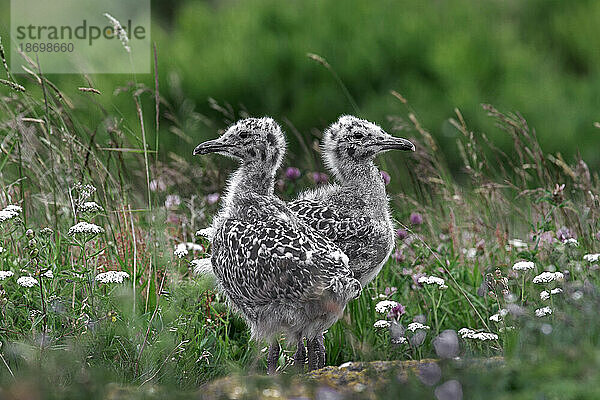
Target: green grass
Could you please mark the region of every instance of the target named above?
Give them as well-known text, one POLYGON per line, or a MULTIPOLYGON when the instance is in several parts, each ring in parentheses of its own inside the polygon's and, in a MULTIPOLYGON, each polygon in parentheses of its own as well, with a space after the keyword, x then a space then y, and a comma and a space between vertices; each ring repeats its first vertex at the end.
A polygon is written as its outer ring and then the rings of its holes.
MULTIPOLYGON (((41 392, 46 398, 106 397, 122 385, 134 396, 192 395, 202 384, 234 372, 265 372, 263 343, 250 343, 248 330, 241 319, 229 311, 209 278, 192 277, 189 261, 205 255, 201 249, 179 259, 173 253, 176 244, 188 242, 208 246, 193 236, 196 230, 207 225, 219 204, 210 204, 206 195, 222 190, 230 166, 203 160, 189 164, 176 153, 155 154, 139 120, 121 119, 119 109, 89 108, 100 124, 93 128, 77 120, 65 97, 93 106, 93 94, 63 93, 42 75, 38 86, 22 92, 3 85, 0 101, 0 207, 18 203, 23 211, 0 224, 0 270, 15 273, 0 282, 0 395, 41 392), (103 233, 83 237, 69 234, 70 227, 83 220, 103 227, 103 233), (95 276, 107 270, 122 270, 130 276, 122 284, 97 282, 95 276), (32 276, 39 282, 30 289, 17 284, 18 277, 32 276), (86 201, 96 201, 102 210, 88 214, 82 211, 86 201), (42 276, 51 269, 53 278, 42 276)), ((418 359, 436 356, 431 340, 444 329, 480 329, 498 334, 498 339, 484 342, 461 340, 461 357, 507 356, 507 365, 493 375, 444 367, 444 376, 458 376, 468 399, 494 390, 495 398, 543 396, 550 398, 595 398, 598 368, 597 264, 582 260, 585 253, 599 252, 600 211, 598 174, 580 160, 572 166, 541 149, 532 130, 519 115, 504 114, 487 105, 484 109, 515 145, 509 154, 499 153, 483 134, 472 133, 459 111, 452 120, 467 181, 458 185, 432 135, 426 131, 409 106, 399 101, 393 123, 416 142, 418 150, 412 157, 380 159, 392 177, 389 192, 398 226, 409 230, 408 237, 396 243, 405 258, 390 261, 326 335, 329 364, 365 360, 418 359), (372 327, 375 321, 388 318, 374 310, 386 288, 398 288, 388 299, 403 303, 407 312, 397 320, 406 327, 416 317, 430 327, 422 345, 392 345, 389 331, 372 327), (549 301, 540 300, 541 287, 530 280, 544 270, 569 271, 564 281, 550 284, 564 289, 549 301), (416 285, 417 273, 444 278, 447 289, 416 285), (577 237, 577 246, 547 241, 565 226, 577 237), (510 314, 499 324, 488 319, 501 308, 521 306, 525 315, 510 314), (535 269, 524 278, 510 268, 519 260, 535 261, 535 269), (553 315, 536 319, 533 310, 551 304, 553 315), (423 224, 411 224, 409 215, 416 211, 423 216, 423 224), (527 243, 524 249, 510 247, 509 240, 519 238, 527 243)), ((149 96, 126 92, 149 132, 153 128, 154 91, 146 87, 149 96)), ((278 194, 287 199, 312 184, 309 173, 320 168, 307 155, 302 179, 278 185, 278 194)), ((412 379, 406 384, 396 383, 390 391, 431 397, 431 389, 412 379)), ((291 345, 280 359, 283 374, 291 374, 291 345)))

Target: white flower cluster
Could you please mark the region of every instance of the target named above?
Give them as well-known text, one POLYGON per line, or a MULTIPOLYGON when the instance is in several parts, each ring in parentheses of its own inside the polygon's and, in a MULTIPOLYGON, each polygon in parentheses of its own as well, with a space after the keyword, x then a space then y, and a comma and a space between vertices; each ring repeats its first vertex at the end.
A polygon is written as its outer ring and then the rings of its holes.
POLYGON ((216 232, 215 228, 211 227, 207 227, 199 230, 194 234, 197 236, 203 237, 205 238, 212 241, 212 239, 214 236, 216 232))
POLYGON ((464 339, 470 339, 483 341, 492 340, 498 340, 498 335, 493 333, 485 332, 478 332, 474 330, 467 328, 461 328, 457 333, 464 339))
POLYGON ((85 222, 80 222, 70 228, 68 232, 69 236, 84 235, 93 235, 100 234, 104 232, 103 228, 97 225, 91 223, 85 222))
POLYGON ((44 227, 46 228, 43 228, 39 231, 40 235, 45 236, 49 236, 53 234, 54 233, 52 229, 48 227, 44 227))
POLYGON ((174 251, 174 255, 180 259, 188 255, 188 252, 187 247, 185 243, 181 243, 176 246, 174 251))
POLYGON ((98 274, 95 279, 102 283, 123 283, 124 279, 128 279, 130 275, 126 272, 122 271, 109 271, 102 273, 98 274))
POLYGON ((0 281, 2 281, 14 275, 15 274, 11 271, 6 271, 2 270, 1 272, 0 270, 0 281))
POLYGON ((505 317, 508 313, 509 311, 506 309, 502 308, 497 313, 493 315, 489 318, 491 321, 498 322, 502 321, 503 317, 505 317))
POLYGON ((418 283, 422 284, 433 285, 437 285, 441 290, 446 289, 449 287, 445 284, 445 280, 441 278, 433 276, 423 276, 418 279, 418 283))
POLYGON ((546 271, 542 273, 533 278, 533 283, 538 284, 542 284, 551 282, 555 281, 559 281, 564 279, 564 277, 563 273, 559 272, 548 272, 546 271))
POLYGON ((535 314, 536 316, 541 318, 542 317, 552 314, 553 310, 549 307, 544 307, 535 310, 535 314))
POLYGON ((407 338, 403 337, 398 337, 396 338, 391 338, 391 342, 394 344, 404 344, 408 343, 408 342, 407 338))
POLYGON ((103 209, 103 208, 95 202, 91 201, 89 202, 84 202, 79 208, 79 212, 86 213, 98 213, 104 210, 103 209))
POLYGON ((530 270, 535 268, 535 264, 533 262, 527 261, 521 261, 516 263, 515 263, 512 268, 513 270, 518 271, 523 271, 530 270))
POLYGON ((379 302, 378 302, 375 307, 376 312, 383 314, 387 313, 393 308, 399 304, 399 303, 394 301, 388 300, 384 300, 379 302))
POLYGON ((49 269, 44 273, 42 275, 43 277, 51 279, 54 278, 53 271, 50 269, 49 269))
POLYGON ((21 277, 17 279, 17 284, 21 285, 19 286, 30 288, 38 284, 38 282, 35 278, 28 276, 24 277, 21 277))
POLYGON ((575 246, 575 247, 579 245, 577 240, 573 238, 571 238, 564 240, 563 243, 566 244, 573 246, 575 246))
POLYGON ((545 290, 540 293, 540 296, 541 300, 548 300, 550 297, 550 295, 553 295, 562 293, 564 291, 560 288, 557 288, 553 289, 549 292, 545 290))
POLYGON ((586 261, 591 262, 591 263, 596 262, 600 260, 600 253, 596 253, 598 254, 588 254, 584 255, 583 259, 586 261))
POLYGON ((409 324, 408 323, 407 330, 413 332, 414 332, 418 330, 429 330, 430 328, 429 326, 422 324, 418 322, 414 322, 409 324))
POLYGON ((22 208, 20 206, 14 205, 9 205, 4 208, 5 209, 0 210, 0 223, 16 218, 22 212, 22 208))
POLYGON ((1 245, 0 248, 0 254, 4 252, 5 250, 1 245))
POLYGON ((374 325, 375 328, 387 328, 390 326, 390 322, 386 320, 379 320, 375 322, 374 325))
POLYGON ((185 243, 181 243, 175 246, 174 255, 181 259, 182 258, 188 255, 189 251, 197 252, 201 252, 204 251, 204 247, 202 245, 195 243, 191 242, 187 242, 185 243))

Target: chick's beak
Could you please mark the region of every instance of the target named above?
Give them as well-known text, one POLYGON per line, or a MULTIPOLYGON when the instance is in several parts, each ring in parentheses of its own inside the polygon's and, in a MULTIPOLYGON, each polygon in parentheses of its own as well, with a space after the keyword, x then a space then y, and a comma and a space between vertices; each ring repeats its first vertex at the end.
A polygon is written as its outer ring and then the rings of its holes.
POLYGON ((389 137, 380 142, 379 144, 383 150, 396 150, 411 151, 415 151, 416 149, 413 143, 406 139, 389 136, 389 137))
POLYGON ((219 139, 210 140, 202 143, 197 146, 193 151, 193 155, 202 155, 210 153, 221 152, 226 152, 228 148, 232 147, 231 145, 223 142, 219 139))

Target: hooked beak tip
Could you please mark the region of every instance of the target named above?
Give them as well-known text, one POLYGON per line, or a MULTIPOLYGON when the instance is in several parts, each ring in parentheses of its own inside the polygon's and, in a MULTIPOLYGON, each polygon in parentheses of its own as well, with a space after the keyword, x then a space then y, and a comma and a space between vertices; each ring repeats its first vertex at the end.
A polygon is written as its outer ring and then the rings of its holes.
POLYGON ((413 143, 406 139, 400 138, 394 138, 390 140, 383 143, 383 150, 393 150, 412 151, 416 151, 416 147, 413 143))
POLYGON ((192 155, 202 155, 224 151, 226 151, 230 146, 228 144, 220 142, 220 141, 216 139, 214 140, 210 140, 202 143, 197 146, 193 151, 192 155))

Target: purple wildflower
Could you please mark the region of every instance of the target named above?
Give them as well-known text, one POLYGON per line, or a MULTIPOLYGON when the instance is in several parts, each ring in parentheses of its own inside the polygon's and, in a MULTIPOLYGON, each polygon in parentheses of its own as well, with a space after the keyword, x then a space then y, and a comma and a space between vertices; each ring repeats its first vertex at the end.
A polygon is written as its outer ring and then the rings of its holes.
POLYGON ((291 181, 296 180, 301 177, 301 173, 299 169, 295 167, 288 167, 285 172, 285 177, 286 179, 291 181))
POLYGON ((548 231, 541 233, 539 237, 540 243, 545 244, 553 244, 555 240, 554 235, 555 234, 551 231, 548 231))
POLYGON ((600 230, 596 235, 596 239, 600 241, 600 230))
POLYGON ((165 207, 168 209, 177 209, 181 203, 181 200, 179 196, 175 194, 170 194, 172 195, 168 195, 165 201, 165 207))
POLYGON ((206 200, 207 204, 211 205, 216 203, 219 199, 220 198, 220 194, 218 193, 211 193, 206 196, 206 200))
POLYGON ((483 238, 476 243, 476 248, 479 253, 483 253, 485 249, 485 241, 483 238))
POLYGON ((386 186, 387 185, 390 183, 391 179, 390 175, 385 171, 380 171, 381 176, 386 186))
POLYGON ((154 192, 159 191, 164 191, 168 188, 167 187, 166 183, 160 178, 158 179, 151 180, 149 186, 150 190, 154 192))
POLYGON ((412 212, 410 216, 410 223, 414 225, 421 225, 423 222, 423 217, 420 213, 412 212))
POLYGON ((403 229, 397 229, 396 234, 399 240, 403 240, 408 237, 408 231, 407 231, 403 229))
POLYGON ((569 239, 574 238, 569 228, 565 227, 561 227, 556 233, 557 239, 561 241, 562 242, 564 242, 569 239))
POLYGON ((329 177, 328 176, 327 174, 320 172, 312 172, 311 175, 311 177, 315 184, 322 184, 327 182, 329 177))
POLYGON ((396 293, 397 292, 397 288, 395 287, 386 287, 384 290, 384 295, 388 297, 396 293))
POLYGON ((395 262, 399 263, 404 261, 405 259, 405 257, 401 249, 396 249, 394 253, 392 254, 392 258, 395 262))
POLYGON ((401 304, 399 303, 391 309, 388 314, 388 318, 392 319, 390 318, 396 319, 405 314, 406 311, 405 307, 401 304))
POLYGON ((167 216, 166 222, 168 223, 177 225, 181 223, 180 217, 173 213, 169 213, 167 216))

